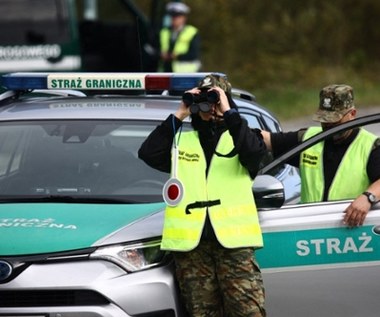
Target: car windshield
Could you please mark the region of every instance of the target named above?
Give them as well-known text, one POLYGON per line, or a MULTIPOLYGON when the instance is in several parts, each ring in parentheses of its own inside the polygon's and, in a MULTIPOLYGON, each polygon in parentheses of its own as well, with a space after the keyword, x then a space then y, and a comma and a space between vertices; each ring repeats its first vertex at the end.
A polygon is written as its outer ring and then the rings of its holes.
POLYGON ((152 169, 139 159, 137 153, 141 144, 158 123, 106 120, 75 120, 67 121, 44 121, 3 123, 0 127, 0 201, 16 200, 59 199, 77 199, 74 201, 104 199, 137 202, 153 202, 162 201, 162 188, 169 175, 152 169))

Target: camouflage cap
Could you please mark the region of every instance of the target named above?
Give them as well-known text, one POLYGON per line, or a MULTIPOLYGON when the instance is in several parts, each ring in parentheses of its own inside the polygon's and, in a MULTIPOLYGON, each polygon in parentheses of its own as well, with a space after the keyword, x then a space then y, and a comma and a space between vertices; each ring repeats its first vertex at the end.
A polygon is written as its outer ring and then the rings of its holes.
POLYGON ((354 102, 353 88, 351 86, 343 84, 335 84, 324 87, 320 92, 320 98, 319 107, 318 111, 314 115, 312 120, 317 121, 324 123, 333 123, 337 122, 342 119, 343 116, 348 113, 351 109, 355 107, 354 102))
POLYGON ((198 87, 200 89, 208 89, 216 86, 219 87, 225 91, 225 92, 230 94, 232 89, 231 85, 227 79, 228 78, 224 75, 214 74, 211 74, 207 75, 199 82, 198 87))

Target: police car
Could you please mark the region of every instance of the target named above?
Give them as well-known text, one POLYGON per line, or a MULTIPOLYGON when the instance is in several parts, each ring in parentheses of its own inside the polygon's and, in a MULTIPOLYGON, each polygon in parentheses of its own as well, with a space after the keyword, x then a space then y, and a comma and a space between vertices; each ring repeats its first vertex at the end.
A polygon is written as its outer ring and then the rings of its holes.
MULTIPOLYGON (((5 91, 0 97, 0 316, 146 316, 185 316, 179 298, 170 255, 159 248, 164 206, 162 189, 170 175, 153 170, 136 157, 142 142, 155 127, 177 108, 183 91, 194 87, 207 74, 81 73, 14 73, 1 77, 5 91)), ((267 295, 267 308, 269 316, 319 316, 323 315, 346 316, 372 316, 378 306, 376 291, 379 272, 379 237, 380 213, 375 205, 363 227, 348 229, 342 225, 342 212, 350 201, 297 205, 299 194, 299 178, 297 170, 284 163, 289 157, 329 134, 325 132, 276 160, 266 159, 261 173, 252 184, 259 211, 265 246, 257 252, 263 272, 267 295)), ((253 128, 281 131, 281 126, 274 116, 256 102, 254 96, 244 91, 234 89, 233 95, 241 113, 253 128)), ((380 122, 380 116, 374 117, 367 121, 380 122)), ((190 123, 186 122, 183 129, 191 129, 190 123)))

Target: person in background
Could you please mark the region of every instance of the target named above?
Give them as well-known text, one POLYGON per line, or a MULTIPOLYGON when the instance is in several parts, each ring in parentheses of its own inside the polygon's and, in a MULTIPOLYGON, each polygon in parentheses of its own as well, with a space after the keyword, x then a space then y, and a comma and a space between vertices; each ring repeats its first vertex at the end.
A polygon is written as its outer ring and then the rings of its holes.
MULTIPOLYGON (((380 141, 378 137, 362 128, 354 128, 335 135, 331 138, 317 144, 302 152, 300 156, 292 160, 290 164, 299 167, 301 178, 301 202, 316 202, 333 200, 354 199, 345 211, 343 222, 351 227, 362 225, 370 208, 375 204, 380 196, 380 141)), ((273 156, 277 157, 303 141, 318 133, 332 128, 342 123, 355 119, 357 111, 354 104, 353 87, 343 84, 335 84, 324 87, 320 92, 319 108, 312 120, 322 123, 320 127, 312 127, 301 129, 295 132, 277 133, 262 132, 267 148, 273 152, 273 156)))
POLYGON ((171 19, 171 23, 170 27, 165 27, 160 31, 159 38, 160 55, 159 68, 158 70, 162 72, 197 72, 201 69, 200 54, 200 37, 198 29, 191 25, 187 24, 187 19, 190 9, 186 4, 179 2, 169 2, 166 7, 166 10, 171 19))
POLYGON ((186 308, 190 316, 200 317, 209 316, 245 316, 258 317, 267 316, 264 306, 265 294, 261 272, 255 256, 255 249, 263 247, 263 240, 257 211, 252 190, 252 181, 258 172, 260 161, 267 152, 260 130, 251 130, 246 120, 241 117, 231 96, 231 85, 224 76, 214 74, 205 76, 199 85, 186 93, 176 112, 154 129, 141 146, 138 153, 140 158, 153 168, 170 173, 173 166, 177 166, 177 177, 183 185, 183 198, 175 204, 166 206, 161 249, 172 251, 174 256, 177 277, 186 308), (190 116, 194 130, 181 132, 182 121, 190 116), (178 150, 178 159, 171 153, 174 145, 178 150), (192 96, 197 102, 188 102, 186 97, 192 96))

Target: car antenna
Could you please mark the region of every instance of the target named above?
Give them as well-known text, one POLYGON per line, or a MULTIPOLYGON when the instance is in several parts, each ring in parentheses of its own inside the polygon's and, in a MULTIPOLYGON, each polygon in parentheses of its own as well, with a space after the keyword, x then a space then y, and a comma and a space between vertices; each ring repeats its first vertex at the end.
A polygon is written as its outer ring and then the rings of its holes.
POLYGON ((138 45, 139 60, 140 64, 140 71, 143 72, 144 70, 142 54, 141 37, 140 38, 141 34, 140 29, 139 18, 137 15, 136 18, 137 31, 138 45))

